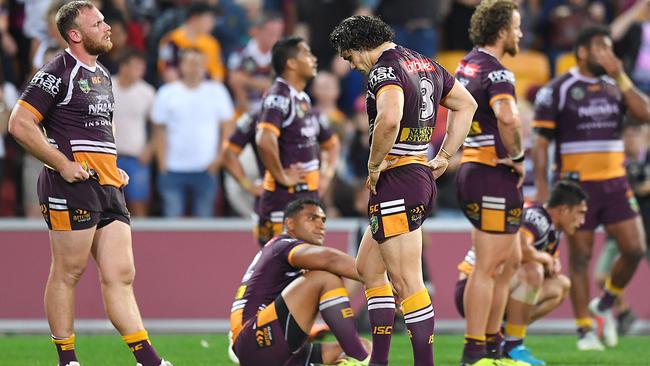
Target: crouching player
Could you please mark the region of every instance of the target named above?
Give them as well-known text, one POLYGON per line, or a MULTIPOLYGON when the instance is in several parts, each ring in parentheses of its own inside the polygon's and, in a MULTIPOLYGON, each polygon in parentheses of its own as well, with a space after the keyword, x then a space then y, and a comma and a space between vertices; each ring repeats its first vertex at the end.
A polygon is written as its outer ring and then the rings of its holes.
POLYGON ((343 284, 342 277, 359 280, 355 267, 355 259, 339 250, 322 246, 324 240, 326 219, 321 202, 313 199, 300 199, 289 203, 284 212, 284 232, 270 240, 255 257, 247 270, 237 291, 231 312, 231 348, 242 366, 253 365, 283 365, 287 366, 311 364, 368 365, 370 342, 359 338, 348 296, 343 284), (338 342, 307 343, 308 334, 319 311, 323 319, 327 323, 338 342))
MULTIPOLYGON (((560 274, 560 264, 557 250, 561 232, 572 234, 584 221, 587 208, 587 196, 577 183, 566 181, 560 181, 554 187, 547 203, 543 205, 533 204, 524 208, 522 227, 519 231, 522 248, 522 263, 511 283, 510 294, 506 310, 504 355, 514 360, 528 363, 532 365, 545 365, 544 361, 535 358, 523 344, 528 325, 543 317, 559 306, 567 295, 570 288, 570 281, 567 276, 560 274)), ((464 317, 463 298, 466 282, 473 269, 475 253, 472 247, 458 268, 461 272, 456 287, 456 305, 460 314, 464 317)))

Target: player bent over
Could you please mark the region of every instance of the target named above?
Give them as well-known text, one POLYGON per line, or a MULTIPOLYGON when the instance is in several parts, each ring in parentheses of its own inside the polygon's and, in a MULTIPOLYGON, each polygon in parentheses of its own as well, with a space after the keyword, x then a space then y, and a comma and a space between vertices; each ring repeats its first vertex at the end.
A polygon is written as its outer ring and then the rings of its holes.
POLYGON ((343 284, 342 277, 359 280, 355 267, 354 258, 338 250, 322 246, 324 240, 326 219, 321 202, 308 198, 291 201, 284 212, 284 233, 271 239, 255 257, 247 270, 237 291, 231 312, 232 350, 242 366, 253 365, 299 365, 312 364, 367 365, 370 343, 359 338, 348 296, 343 284), (308 334, 319 312, 339 342, 307 343, 308 334))
MULTIPOLYGON (((514 360, 526 362, 532 365, 545 365, 545 362, 535 358, 523 344, 528 325, 543 317, 559 306, 567 296, 571 283, 567 276, 560 274, 561 269, 557 250, 561 233, 572 234, 584 221, 587 208, 587 194, 575 183, 561 180, 555 186, 547 203, 543 205, 530 205, 524 209, 522 226, 519 231, 523 255, 522 263, 510 285, 510 293, 506 310, 504 354, 514 360)), ((467 253, 464 261, 459 266, 460 276, 456 286, 456 305, 460 314, 464 316, 463 300, 466 282, 473 269, 475 260, 474 248, 467 253)))

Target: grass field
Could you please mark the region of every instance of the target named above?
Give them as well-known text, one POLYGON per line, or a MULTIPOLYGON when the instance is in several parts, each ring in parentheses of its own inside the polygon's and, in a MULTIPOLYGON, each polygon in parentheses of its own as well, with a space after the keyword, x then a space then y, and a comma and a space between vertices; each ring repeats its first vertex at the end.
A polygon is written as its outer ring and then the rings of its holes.
MULTIPOLYGON (((602 352, 579 352, 575 350, 575 336, 530 336, 526 343, 537 356, 547 361, 548 366, 583 365, 650 366, 650 337, 624 337, 617 348, 602 352)), ((226 335, 154 335, 153 340, 154 344, 163 356, 173 362, 175 366, 224 366, 233 365, 228 359, 226 352, 227 342, 226 335)), ((0 365, 23 366, 56 366, 56 353, 47 336, 0 336, 0 365)), ((118 336, 100 335, 78 335, 77 340, 77 354, 83 366, 134 366, 135 362, 127 348, 118 336)), ((462 337, 457 335, 441 335, 436 338, 435 358, 437 366, 458 365, 462 342, 462 337)), ((410 344, 406 335, 395 335, 393 338, 390 359, 390 365, 412 365, 410 344)), ((276 366, 270 364, 261 366, 276 366)))

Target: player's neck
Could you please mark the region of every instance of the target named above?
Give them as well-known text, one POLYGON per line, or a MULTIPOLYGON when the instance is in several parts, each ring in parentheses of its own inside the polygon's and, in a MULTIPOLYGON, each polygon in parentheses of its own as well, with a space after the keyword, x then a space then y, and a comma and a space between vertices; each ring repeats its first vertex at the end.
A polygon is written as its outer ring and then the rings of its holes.
POLYGON ((286 72, 282 77, 289 85, 295 89, 300 92, 304 90, 306 86, 307 82, 307 80, 306 80, 295 73, 291 72, 286 72))
POLYGON ((582 65, 578 64, 578 70, 579 74, 585 77, 590 78, 596 78, 596 77, 593 73, 589 71, 588 67, 586 65, 582 65))
POLYGON ((558 227, 559 226, 560 216, 560 208, 558 207, 548 207, 547 204, 542 205, 548 214, 554 227, 558 227))
POLYGON ((371 63, 370 67, 374 66, 383 53, 384 52, 389 49, 396 47, 396 44, 392 42, 385 42, 379 46, 374 49, 370 51, 370 58, 372 62, 371 63))
POLYGON ((505 48, 497 44, 494 45, 488 45, 480 47, 483 50, 490 54, 496 58, 500 61, 502 60, 502 59, 505 55, 505 48))
POLYGON ((83 47, 83 45, 79 44, 71 44, 68 48, 70 52, 77 60, 86 65, 90 67, 95 67, 96 65, 98 56, 94 55, 90 55, 83 47))

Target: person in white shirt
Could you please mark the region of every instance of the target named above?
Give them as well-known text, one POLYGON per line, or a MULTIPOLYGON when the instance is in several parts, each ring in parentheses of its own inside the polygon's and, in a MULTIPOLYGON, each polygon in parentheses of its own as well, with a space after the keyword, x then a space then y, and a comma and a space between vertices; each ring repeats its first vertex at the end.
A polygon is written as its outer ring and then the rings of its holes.
POLYGON ((180 57, 181 79, 163 86, 157 92, 151 116, 154 124, 154 138, 159 172, 158 189, 163 201, 163 214, 166 218, 183 216, 186 203, 186 192, 191 195, 191 204, 192 216, 209 217, 213 215, 215 198, 218 186, 216 174, 220 167, 219 154, 222 138, 230 134, 228 130, 232 128, 228 122, 233 118, 234 110, 231 98, 223 84, 212 80, 206 80, 206 58, 200 50, 190 48, 182 50, 180 57))
POLYGON ((143 54, 132 50, 126 50, 118 60, 118 73, 112 77, 113 92, 115 100, 115 107, 113 117, 113 125, 118 155, 117 166, 126 171, 130 178, 129 184, 124 187, 128 210, 132 216, 148 216, 148 203, 150 196, 150 165, 153 154, 151 142, 147 135, 147 123, 155 96, 155 89, 143 79, 146 69, 146 62, 143 54))

